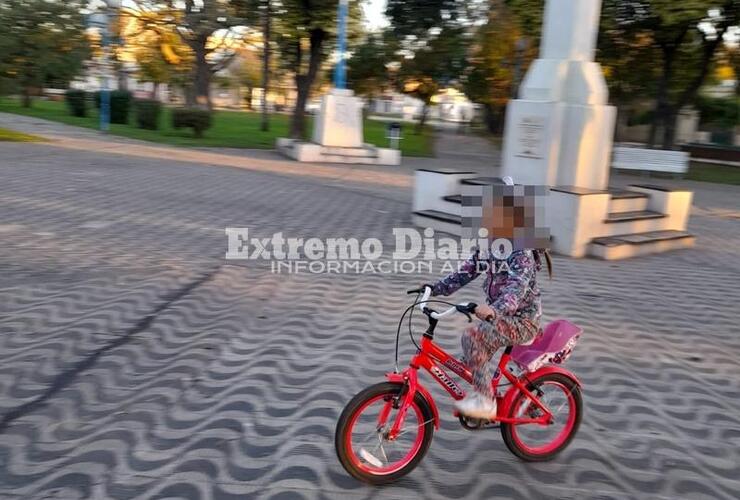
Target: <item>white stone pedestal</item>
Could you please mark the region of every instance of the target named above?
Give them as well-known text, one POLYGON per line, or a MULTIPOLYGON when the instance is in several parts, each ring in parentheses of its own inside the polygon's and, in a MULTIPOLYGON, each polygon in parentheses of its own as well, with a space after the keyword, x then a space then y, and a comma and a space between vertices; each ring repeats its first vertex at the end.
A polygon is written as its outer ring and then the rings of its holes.
POLYGON ((319 112, 315 119, 312 142, 307 142, 281 138, 277 142, 277 149, 282 153, 298 161, 309 162, 352 163, 387 165, 400 165, 401 155, 399 150, 388 148, 379 148, 363 142, 363 118, 362 114, 363 102, 355 96, 351 90, 343 89, 333 89, 323 97, 319 112))
POLYGON ((606 189, 608 182, 609 164, 616 114, 615 108, 608 105, 608 90, 599 64, 593 62, 600 7, 600 0, 547 0, 540 56, 531 66, 520 88, 520 97, 508 105, 503 152, 503 175, 509 175, 518 183, 546 185, 565 185, 591 189, 606 189))
POLYGON ((360 98, 355 97, 352 91, 347 89, 333 89, 323 97, 319 113, 316 117, 313 133, 313 142, 325 146, 355 148, 363 148, 363 123, 362 114, 363 104, 360 98))

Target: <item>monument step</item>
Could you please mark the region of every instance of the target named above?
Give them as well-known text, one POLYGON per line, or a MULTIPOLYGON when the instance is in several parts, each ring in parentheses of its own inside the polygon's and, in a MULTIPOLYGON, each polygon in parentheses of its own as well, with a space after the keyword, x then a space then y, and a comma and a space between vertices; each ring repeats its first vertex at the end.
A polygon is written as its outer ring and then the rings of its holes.
POLYGON ((444 207, 442 211, 451 215, 460 216, 462 213, 462 195, 450 195, 442 197, 442 205, 440 208, 444 207))
POLYGON ((612 213, 633 212, 646 210, 648 206, 649 197, 646 193, 628 190, 627 189, 609 188, 610 199, 609 206, 609 212, 612 213))
POLYGON ((421 210, 412 212, 412 221, 414 225, 425 228, 429 227, 433 229, 437 232, 444 232, 456 236, 461 236, 462 224, 461 216, 436 210, 421 210))
POLYGON ((666 215, 658 212, 647 210, 635 210, 637 211, 617 212, 610 212, 604 222, 608 224, 613 223, 628 222, 653 219, 658 219, 667 217, 666 215))
POLYGON ((476 177, 472 178, 468 178, 461 181, 461 184, 470 185, 483 185, 500 184, 504 184, 503 179, 498 177, 476 177))
POLYGON ((603 237, 592 240, 589 246, 589 255, 606 260, 615 260, 691 247, 695 244, 695 237, 688 232, 673 230, 665 230, 603 237))
POLYGON ((377 153, 374 147, 369 147, 367 146, 359 148, 336 147, 328 146, 322 146, 320 151, 322 155, 329 156, 344 156, 366 158, 373 158, 377 157, 377 153))
POLYGON ((606 219, 603 220, 601 230, 592 236, 596 237, 606 237, 627 234, 632 234, 673 229, 679 229, 671 225, 671 219, 664 214, 647 210, 641 210, 616 213, 609 213, 606 219))

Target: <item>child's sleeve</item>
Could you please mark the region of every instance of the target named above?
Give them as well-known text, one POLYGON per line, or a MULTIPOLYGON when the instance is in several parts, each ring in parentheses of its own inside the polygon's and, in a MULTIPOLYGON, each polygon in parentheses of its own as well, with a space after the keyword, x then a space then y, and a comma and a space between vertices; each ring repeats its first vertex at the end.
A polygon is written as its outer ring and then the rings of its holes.
POLYGON ((498 297, 493 302, 492 307, 498 312, 508 315, 514 314, 519 308, 520 304, 526 293, 535 274, 535 268, 536 264, 531 252, 520 252, 509 261, 508 277, 505 284, 499 291, 498 297))
POLYGON ((479 250, 476 250, 473 255, 462 264, 457 272, 452 273, 435 283, 432 288, 432 295, 436 296, 440 295, 447 296, 455 292, 476 278, 480 275, 479 268, 479 250))

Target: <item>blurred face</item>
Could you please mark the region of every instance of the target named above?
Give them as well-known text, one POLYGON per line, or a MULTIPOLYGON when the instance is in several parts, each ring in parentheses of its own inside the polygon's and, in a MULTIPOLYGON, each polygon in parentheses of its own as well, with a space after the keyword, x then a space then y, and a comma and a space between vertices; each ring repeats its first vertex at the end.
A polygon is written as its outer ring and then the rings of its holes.
POLYGON ((525 218, 526 207, 517 205, 516 202, 517 197, 507 196, 503 196, 493 200, 491 211, 491 226, 489 230, 491 237, 513 239, 518 231, 516 229, 526 227, 526 216, 525 218))
POLYGON ((538 186, 521 186, 492 185, 488 186, 470 186, 463 194, 463 236, 478 234, 478 230, 482 228, 486 230, 489 243, 500 238, 510 240, 514 249, 549 248, 549 231, 544 225, 544 209, 547 192, 546 188, 538 186))

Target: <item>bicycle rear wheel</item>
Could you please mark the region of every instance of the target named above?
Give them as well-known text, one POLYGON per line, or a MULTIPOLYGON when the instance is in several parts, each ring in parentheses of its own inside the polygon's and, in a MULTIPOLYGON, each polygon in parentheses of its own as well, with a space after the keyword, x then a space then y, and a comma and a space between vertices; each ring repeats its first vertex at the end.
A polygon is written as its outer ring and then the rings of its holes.
MULTIPOLYGON (((551 459, 567 447, 575 436, 580 425, 583 411, 582 395, 578 384, 571 378, 559 373, 551 373, 539 377, 530 382, 527 388, 540 399, 553 415, 553 422, 547 425, 533 424, 502 424, 501 429, 503 440, 511 452, 525 461, 545 461, 551 459)), ((534 405, 526 395, 519 393, 513 400, 508 413, 509 418, 527 416, 535 418, 541 415, 541 410, 534 405)))
POLYGON ((386 484, 397 480, 412 471, 424 457, 431 443, 434 430, 434 417, 430 406, 421 394, 416 394, 406 414, 403 427, 395 440, 389 440, 387 435, 395 420, 399 408, 394 408, 394 399, 402 393, 404 385, 400 383, 384 382, 369 387, 358 394, 349 402, 340 416, 335 435, 335 448, 340 462, 347 472, 357 479, 375 485, 386 484))

